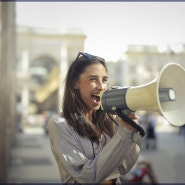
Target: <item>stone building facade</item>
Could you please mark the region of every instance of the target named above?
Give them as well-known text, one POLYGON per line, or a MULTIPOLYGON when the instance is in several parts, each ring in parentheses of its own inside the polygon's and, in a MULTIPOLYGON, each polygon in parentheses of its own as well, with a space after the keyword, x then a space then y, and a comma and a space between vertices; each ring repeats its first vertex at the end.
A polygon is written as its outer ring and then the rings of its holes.
POLYGON ((46 110, 58 111, 58 109, 60 106, 60 98, 63 92, 63 84, 66 72, 68 67, 79 51, 84 51, 84 42, 86 37, 81 29, 69 29, 64 32, 61 32, 57 30, 51 29, 35 28, 31 27, 17 26, 17 74, 19 81, 17 91, 17 95, 18 95, 26 114, 30 113, 29 106, 30 104, 34 104, 37 108, 37 112, 42 112, 46 110))
POLYGON ((123 86, 135 86, 142 85, 151 81, 155 78, 156 78, 159 73, 164 66, 169 63, 175 63, 179 64, 183 67, 185 68, 185 44, 181 43, 175 47, 179 49, 178 50, 173 48, 169 45, 165 45, 161 51, 160 46, 154 45, 128 45, 127 49, 123 52, 123 56, 116 62, 110 62, 108 63, 108 67, 110 75, 110 84, 114 85, 123 86))

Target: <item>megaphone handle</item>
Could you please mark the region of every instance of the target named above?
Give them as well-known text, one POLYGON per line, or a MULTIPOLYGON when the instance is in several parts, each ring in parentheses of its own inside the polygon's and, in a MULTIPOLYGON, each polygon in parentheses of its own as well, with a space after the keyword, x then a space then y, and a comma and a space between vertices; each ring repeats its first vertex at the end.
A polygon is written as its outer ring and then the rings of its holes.
POLYGON ((116 109, 116 111, 117 115, 121 118, 126 122, 138 130, 141 136, 144 137, 145 133, 144 129, 139 125, 136 123, 131 119, 124 114, 120 109, 116 109))

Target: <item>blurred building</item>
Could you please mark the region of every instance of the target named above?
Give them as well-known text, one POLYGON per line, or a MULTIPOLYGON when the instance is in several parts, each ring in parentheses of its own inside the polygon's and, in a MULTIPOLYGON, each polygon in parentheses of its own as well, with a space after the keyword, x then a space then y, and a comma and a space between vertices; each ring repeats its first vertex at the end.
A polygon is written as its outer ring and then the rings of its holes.
POLYGON ((79 51, 84 51, 84 42, 86 37, 81 29, 69 29, 64 32, 58 30, 28 27, 21 26, 17 26, 17 72, 18 82, 17 94, 24 110, 24 114, 35 113, 40 113, 46 110, 58 111, 61 102, 60 98, 63 92, 64 87, 63 84, 67 69, 70 64, 74 59, 79 51))
MULTIPOLYGON (((25 114, 45 111, 46 110, 59 111, 64 87, 63 84, 67 69, 70 64, 75 57, 78 51, 84 51, 84 43, 86 36, 81 29, 70 29, 63 32, 58 30, 28 27, 21 26, 17 26, 17 73, 18 81, 17 96, 22 105, 25 114)), ((183 60, 185 56, 185 45, 181 44, 175 46, 169 45, 160 46, 150 45, 128 45, 127 49, 123 52, 123 56, 117 61, 111 62, 112 61, 107 62, 109 74, 109 85, 130 86, 142 85, 154 79, 160 71, 164 65, 171 62, 178 63, 185 67, 185 61, 183 60)))
POLYGON ((13 143, 14 139, 15 130, 16 124, 15 126, 16 121, 15 116, 15 96, 16 78, 15 71, 16 51, 15 42, 16 44, 15 23, 15 2, 7 1, 8 2, 2 1, 0 3, 0 182, 6 182, 8 174, 8 170, 10 162, 11 156, 11 147, 13 143))
POLYGON ((142 85, 149 82, 155 78, 156 78, 158 74, 161 70, 163 66, 171 62, 176 63, 182 65, 185 69, 185 44, 177 44, 175 45, 166 45, 162 46, 150 45, 128 45, 127 50, 123 53, 123 57, 118 60, 120 61, 114 62, 110 62, 108 63, 108 67, 110 75, 110 84, 112 85, 127 86, 133 86, 142 85))

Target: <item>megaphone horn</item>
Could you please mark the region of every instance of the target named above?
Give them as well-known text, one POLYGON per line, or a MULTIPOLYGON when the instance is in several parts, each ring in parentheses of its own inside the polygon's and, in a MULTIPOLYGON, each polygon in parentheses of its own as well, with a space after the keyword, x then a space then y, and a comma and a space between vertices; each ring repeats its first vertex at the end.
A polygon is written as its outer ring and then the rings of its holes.
POLYGON ((141 110, 148 110, 156 112, 163 116, 169 123, 175 126, 182 126, 185 122, 185 101, 183 98, 185 95, 185 81, 184 83, 185 75, 185 69, 181 65, 174 63, 169 63, 163 67, 161 71, 158 76, 154 80, 147 84, 139 86, 132 87, 121 87, 113 88, 102 93, 101 98, 101 107, 105 112, 114 114, 117 108, 123 111, 131 111, 133 112, 141 110))

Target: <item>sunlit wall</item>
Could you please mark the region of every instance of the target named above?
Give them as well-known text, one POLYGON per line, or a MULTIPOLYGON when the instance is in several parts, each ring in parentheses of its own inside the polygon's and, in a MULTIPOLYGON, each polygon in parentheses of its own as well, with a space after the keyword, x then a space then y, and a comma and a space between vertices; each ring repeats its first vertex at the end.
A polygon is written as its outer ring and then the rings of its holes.
POLYGON ((15 123, 15 86, 16 82, 15 75, 15 50, 16 52, 15 43, 15 2, 0 2, 0 182, 5 182, 7 178, 8 170, 8 166, 10 162, 11 149, 11 145, 14 137, 15 123))

